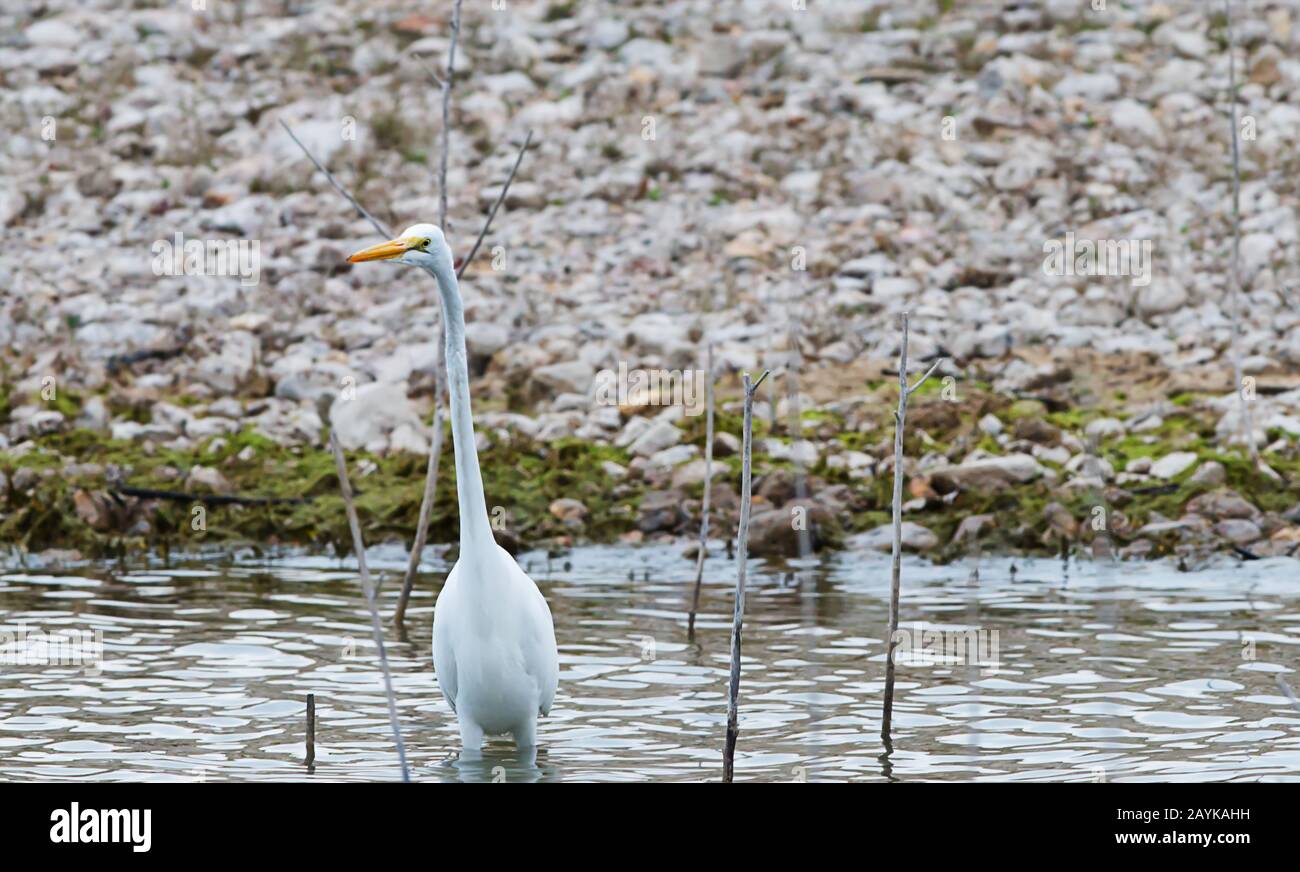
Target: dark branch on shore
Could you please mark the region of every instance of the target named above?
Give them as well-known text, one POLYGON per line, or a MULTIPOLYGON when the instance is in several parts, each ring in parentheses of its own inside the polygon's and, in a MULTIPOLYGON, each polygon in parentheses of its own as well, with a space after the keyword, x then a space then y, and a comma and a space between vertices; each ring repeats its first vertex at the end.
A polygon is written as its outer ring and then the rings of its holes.
POLYGON ((286 497, 282 498, 219 494, 201 494, 186 492, 127 486, 117 486, 110 489, 113 494, 148 499, 158 499, 192 503, 201 503, 215 505, 257 505, 302 504, 313 501, 314 497, 286 497))

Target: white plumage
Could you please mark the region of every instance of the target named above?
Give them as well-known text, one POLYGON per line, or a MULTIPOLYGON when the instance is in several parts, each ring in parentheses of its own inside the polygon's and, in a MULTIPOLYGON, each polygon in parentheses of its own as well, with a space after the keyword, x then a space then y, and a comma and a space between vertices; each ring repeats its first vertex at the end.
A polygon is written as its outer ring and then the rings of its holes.
POLYGON ((509 554, 495 543, 488 518, 475 442, 470 402, 463 308, 450 250, 439 227, 418 223, 396 238, 351 255, 349 262, 384 260, 420 266, 433 276, 438 285, 444 318, 446 359, 460 522, 460 555, 437 599, 433 630, 433 660, 438 683, 458 719, 463 746, 468 751, 478 751, 485 736, 510 734, 521 749, 535 746, 538 716, 549 713, 558 682, 558 654, 550 610, 540 590, 509 554))

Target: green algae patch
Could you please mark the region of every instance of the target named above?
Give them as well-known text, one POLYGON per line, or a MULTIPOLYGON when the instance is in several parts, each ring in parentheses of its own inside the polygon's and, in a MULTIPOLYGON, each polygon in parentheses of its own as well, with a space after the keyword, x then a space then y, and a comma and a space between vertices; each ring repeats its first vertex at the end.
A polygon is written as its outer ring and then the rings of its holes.
MULTIPOLYGON (((207 440, 186 451, 105 438, 100 434, 76 430, 41 438, 26 454, 0 453, 0 470, 9 481, 8 493, 0 493, 0 541, 34 551, 52 548, 77 550, 90 557, 110 557, 133 551, 223 543, 331 547, 340 553, 351 552, 351 539, 332 453, 322 447, 282 446, 251 430, 207 440), (217 492, 194 485, 189 475, 196 466, 216 469, 227 486, 217 492), (140 490, 171 493, 173 498, 134 496, 140 490)), ((638 484, 611 480, 602 465, 605 461, 628 462, 624 450, 566 439, 547 444, 520 439, 496 442, 480 454, 487 505, 494 528, 528 543, 575 535, 608 542, 630 527, 628 506, 641 496, 638 484), (549 512, 551 502, 561 497, 578 498, 588 509, 580 528, 569 527, 549 512)), ((359 452, 346 455, 365 542, 412 541, 423 494, 427 457, 403 454, 380 457, 359 452)), ((458 537, 454 460, 448 435, 440 464, 437 491, 429 526, 430 542, 454 542, 458 537)))

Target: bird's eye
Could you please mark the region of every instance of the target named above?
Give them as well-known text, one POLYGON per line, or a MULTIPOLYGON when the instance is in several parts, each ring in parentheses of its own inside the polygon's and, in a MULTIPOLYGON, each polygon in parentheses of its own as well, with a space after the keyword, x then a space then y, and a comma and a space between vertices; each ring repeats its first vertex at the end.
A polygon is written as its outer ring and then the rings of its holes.
POLYGON ((427 249, 431 241, 431 238, 425 238, 420 241, 419 245, 422 250, 427 249))

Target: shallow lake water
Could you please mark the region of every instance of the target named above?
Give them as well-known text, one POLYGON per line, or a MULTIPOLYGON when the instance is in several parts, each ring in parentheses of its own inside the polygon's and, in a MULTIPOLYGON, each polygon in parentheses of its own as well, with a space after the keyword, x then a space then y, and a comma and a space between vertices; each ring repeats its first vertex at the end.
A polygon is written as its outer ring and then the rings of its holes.
MULTIPOLYGON (((916 560, 905 565, 901 648, 892 753, 886 755, 879 736, 887 633, 888 557, 840 553, 799 567, 752 563, 744 638, 737 780, 1300 781, 1300 713, 1278 679, 1300 688, 1300 571, 1293 560, 1233 561, 1187 573, 1165 565, 987 559, 936 567, 916 560)), ((0 635, 76 630, 102 641, 102 658, 90 667, 39 662, 0 662, 0 780, 393 780, 399 775, 367 612, 353 564, 328 557, 294 555, 273 558, 231 557, 131 567, 104 565, 0 572, 0 635), (303 767, 306 694, 315 693, 318 720, 314 771, 303 767)), ((481 760, 460 760, 454 717, 435 685, 430 654, 433 602, 447 566, 431 556, 408 613, 406 643, 388 630, 388 649, 412 776, 416 781, 717 780, 720 770, 735 563, 720 556, 709 561, 697 639, 687 640, 684 607, 694 567, 673 548, 581 548, 554 560, 536 552, 519 556, 551 602, 560 650, 561 685, 535 760, 517 758, 507 741, 489 745, 481 760)), ((400 550, 372 549, 385 613, 391 613, 404 563, 400 550)))

